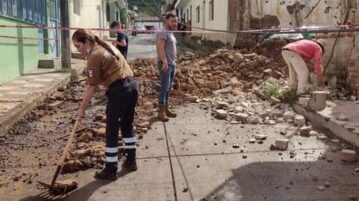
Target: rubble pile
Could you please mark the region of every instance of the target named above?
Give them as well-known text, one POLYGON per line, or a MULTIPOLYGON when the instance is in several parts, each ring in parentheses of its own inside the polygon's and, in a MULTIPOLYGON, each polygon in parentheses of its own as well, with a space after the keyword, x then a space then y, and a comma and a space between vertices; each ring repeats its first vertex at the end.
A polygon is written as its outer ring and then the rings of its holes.
POLYGON ((176 76, 179 86, 182 91, 189 92, 199 96, 205 96, 212 95, 213 91, 221 89, 230 86, 244 92, 249 92, 255 86, 259 86, 267 78, 271 76, 277 79, 284 78, 286 74, 287 68, 284 66, 277 63, 271 59, 255 53, 247 54, 243 54, 239 51, 233 51, 226 49, 220 49, 207 57, 197 58, 195 55, 187 54, 179 58, 178 70, 176 76))
MULTIPOLYGON (((247 92, 251 90, 253 86, 260 85, 262 81, 271 76, 277 79, 284 78, 287 73, 287 67, 280 64, 269 58, 255 53, 247 54, 243 54, 239 51, 224 49, 220 49, 206 57, 197 56, 188 52, 178 58, 176 77, 174 88, 176 90, 175 95, 182 95, 186 93, 204 97, 212 94, 213 91, 230 86, 234 87, 242 91, 247 92)), ((144 96, 151 95, 156 95, 156 90, 159 86, 158 77, 158 70, 154 59, 138 59, 130 62, 134 70, 135 75, 141 86, 141 94, 144 96)))

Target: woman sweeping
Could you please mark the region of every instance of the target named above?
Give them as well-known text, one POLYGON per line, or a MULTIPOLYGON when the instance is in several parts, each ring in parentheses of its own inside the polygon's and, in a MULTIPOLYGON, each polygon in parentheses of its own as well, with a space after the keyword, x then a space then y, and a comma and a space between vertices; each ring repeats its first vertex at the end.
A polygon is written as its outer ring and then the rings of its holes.
POLYGON ((129 65, 121 54, 115 48, 111 48, 110 46, 88 31, 83 29, 78 29, 73 35, 72 40, 74 45, 79 52, 87 56, 87 78, 86 89, 81 103, 77 113, 79 119, 83 118, 90 101, 96 90, 98 84, 106 88, 106 95, 108 98, 106 109, 107 124, 106 129, 106 144, 105 153, 106 161, 105 168, 101 171, 95 173, 95 178, 100 179, 113 180, 117 180, 118 160, 118 137, 119 129, 121 129, 126 157, 123 167, 131 171, 137 171, 136 156, 136 147, 133 129, 133 123, 138 96, 138 86, 133 76, 133 73, 129 65))

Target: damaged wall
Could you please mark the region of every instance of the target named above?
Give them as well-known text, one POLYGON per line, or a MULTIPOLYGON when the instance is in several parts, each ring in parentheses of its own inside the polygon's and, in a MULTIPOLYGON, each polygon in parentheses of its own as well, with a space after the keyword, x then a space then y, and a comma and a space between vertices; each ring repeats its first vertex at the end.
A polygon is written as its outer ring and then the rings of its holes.
MULTIPOLYGON (((290 27, 311 26, 319 25, 322 26, 332 26, 340 24, 356 24, 359 14, 357 7, 359 0, 326 1, 322 0, 272 0, 268 1, 256 0, 229 0, 229 23, 232 30, 260 29, 264 29, 277 27, 282 28, 290 27)), ((335 77, 339 78, 339 83, 344 81, 348 86, 352 88, 355 94, 359 86, 358 63, 359 50, 356 44, 356 39, 359 35, 358 33, 343 33, 339 35, 336 33, 328 34, 317 34, 316 38, 323 38, 327 41, 325 45, 326 50, 324 64, 326 64, 331 54, 335 40, 338 37, 337 44, 335 48, 333 56, 327 71, 328 78, 334 84, 335 77)), ((256 45, 257 41, 252 41, 253 37, 242 35, 237 36, 236 46, 243 47, 256 45)))

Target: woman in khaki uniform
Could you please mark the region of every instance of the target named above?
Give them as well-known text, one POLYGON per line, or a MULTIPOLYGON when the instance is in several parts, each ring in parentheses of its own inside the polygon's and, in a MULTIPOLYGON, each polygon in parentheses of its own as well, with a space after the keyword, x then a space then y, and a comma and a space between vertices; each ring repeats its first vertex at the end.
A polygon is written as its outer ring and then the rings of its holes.
POLYGON ((85 111, 98 85, 102 85, 107 89, 106 93, 108 100, 106 110, 107 123, 106 130, 106 151, 105 149, 106 163, 105 167, 102 171, 95 173, 95 178, 113 180, 117 180, 118 160, 118 135, 120 127, 123 136, 124 146, 126 157, 123 167, 133 171, 137 171, 136 156, 136 147, 132 124, 134 119, 135 112, 135 108, 138 98, 138 86, 133 77, 133 73, 130 67, 122 55, 115 48, 111 48, 110 46, 88 31, 83 29, 78 29, 73 35, 72 40, 74 45, 78 51, 87 56, 87 84, 85 93, 79 109, 77 113, 78 118, 82 119, 85 115, 85 111))

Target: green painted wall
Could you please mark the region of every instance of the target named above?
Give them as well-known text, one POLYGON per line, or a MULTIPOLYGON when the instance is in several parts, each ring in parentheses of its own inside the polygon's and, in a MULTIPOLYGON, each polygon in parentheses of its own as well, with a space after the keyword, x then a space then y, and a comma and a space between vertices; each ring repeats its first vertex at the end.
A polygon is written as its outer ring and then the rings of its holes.
MULTIPOLYGON (((25 40, 4 38, 0 37, 0 84, 13 79, 25 73, 31 72, 37 68, 38 59, 39 59, 43 56, 39 52, 38 44, 38 40, 25 40)), ((8 28, 0 28, 0 36, 25 37, 38 38, 38 29, 8 28)), ((26 25, 26 23, 2 17, 0 17, 0 25, 26 25)))

